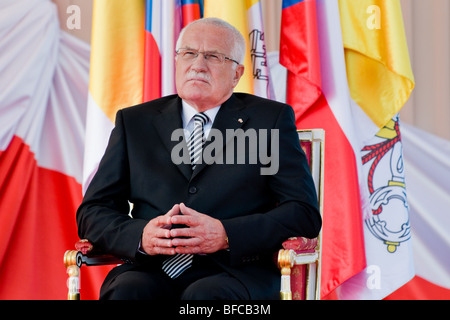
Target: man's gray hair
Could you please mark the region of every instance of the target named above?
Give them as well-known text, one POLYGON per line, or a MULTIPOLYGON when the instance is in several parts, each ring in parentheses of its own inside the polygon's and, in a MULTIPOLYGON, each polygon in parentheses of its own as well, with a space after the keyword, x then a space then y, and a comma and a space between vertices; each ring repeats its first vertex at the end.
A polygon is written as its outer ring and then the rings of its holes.
POLYGON ((195 24, 204 24, 211 25, 228 30, 230 35, 232 36, 233 42, 233 47, 231 51, 232 58, 238 61, 242 64, 244 60, 245 55, 246 45, 245 40, 242 34, 233 26, 229 23, 221 19, 213 17, 204 18, 195 20, 182 29, 179 35, 176 45, 176 51, 180 48, 183 36, 186 29, 195 24))

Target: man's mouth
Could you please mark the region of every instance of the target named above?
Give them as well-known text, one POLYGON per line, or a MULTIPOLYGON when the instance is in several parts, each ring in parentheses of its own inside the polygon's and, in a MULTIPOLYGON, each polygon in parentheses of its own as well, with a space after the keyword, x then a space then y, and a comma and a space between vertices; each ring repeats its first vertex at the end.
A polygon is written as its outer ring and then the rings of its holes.
POLYGON ((188 81, 200 82, 207 83, 209 82, 205 79, 203 78, 189 78, 188 81))

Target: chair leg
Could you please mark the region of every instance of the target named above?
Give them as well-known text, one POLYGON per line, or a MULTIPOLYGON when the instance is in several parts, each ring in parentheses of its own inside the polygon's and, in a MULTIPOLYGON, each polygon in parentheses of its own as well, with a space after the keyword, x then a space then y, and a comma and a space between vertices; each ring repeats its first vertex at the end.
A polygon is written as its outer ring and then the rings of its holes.
POLYGON ((68 293, 68 300, 80 300, 79 283, 79 278, 80 270, 78 266, 76 265, 71 265, 67 267, 67 272, 69 276, 68 281, 67 279, 68 293))
POLYGON ((281 270, 281 277, 280 300, 292 300, 291 284, 291 277, 290 279, 291 270, 294 260, 293 254, 293 250, 288 250, 280 249, 278 256, 278 266, 281 270))
POLYGON ((78 251, 72 250, 67 250, 64 255, 64 264, 66 268, 66 271, 69 277, 67 280, 68 294, 68 300, 80 300, 80 296, 79 287, 80 289, 79 281, 80 269, 77 263, 78 251))

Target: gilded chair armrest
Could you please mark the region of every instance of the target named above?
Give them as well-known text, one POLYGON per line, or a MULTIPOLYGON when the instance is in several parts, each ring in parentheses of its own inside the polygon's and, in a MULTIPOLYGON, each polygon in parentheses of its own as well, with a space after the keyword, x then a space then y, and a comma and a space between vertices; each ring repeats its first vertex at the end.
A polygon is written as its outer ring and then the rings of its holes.
POLYGON ((75 245, 75 250, 67 250, 64 255, 64 263, 66 268, 72 265, 76 265, 80 268, 83 264, 89 266, 119 264, 123 263, 123 260, 114 256, 95 251, 93 245, 89 241, 85 239, 80 239, 75 245))

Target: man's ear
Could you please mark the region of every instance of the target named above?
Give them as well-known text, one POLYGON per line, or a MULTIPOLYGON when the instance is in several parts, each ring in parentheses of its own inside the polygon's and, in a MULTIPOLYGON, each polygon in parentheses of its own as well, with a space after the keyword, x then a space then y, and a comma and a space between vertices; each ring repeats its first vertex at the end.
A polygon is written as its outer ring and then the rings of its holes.
POLYGON ((240 64, 236 66, 233 82, 233 88, 236 87, 240 79, 244 73, 244 69, 245 69, 244 65, 240 64))

